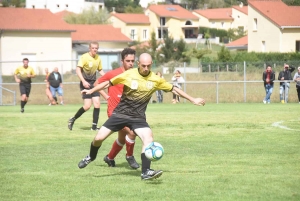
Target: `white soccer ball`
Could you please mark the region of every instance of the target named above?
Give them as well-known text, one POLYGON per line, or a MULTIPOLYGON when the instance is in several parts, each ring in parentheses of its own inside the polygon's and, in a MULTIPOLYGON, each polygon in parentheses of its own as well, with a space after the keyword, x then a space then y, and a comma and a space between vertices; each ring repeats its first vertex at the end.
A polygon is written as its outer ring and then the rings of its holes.
POLYGON ((160 143, 156 142, 151 142, 145 149, 145 156, 151 161, 155 161, 159 160, 163 157, 164 153, 164 149, 160 143))

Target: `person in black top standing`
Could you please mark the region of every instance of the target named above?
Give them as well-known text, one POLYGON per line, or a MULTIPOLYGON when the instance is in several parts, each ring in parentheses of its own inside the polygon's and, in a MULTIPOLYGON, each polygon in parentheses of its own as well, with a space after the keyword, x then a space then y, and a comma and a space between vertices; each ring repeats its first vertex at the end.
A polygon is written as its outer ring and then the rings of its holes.
POLYGON ((281 103, 288 103, 288 95, 290 86, 290 82, 286 80, 291 80, 293 79, 291 73, 296 69, 292 66, 287 65, 289 64, 284 64, 284 70, 280 72, 278 76, 278 80, 282 81, 286 81, 284 82, 280 82, 280 99, 281 103))
POLYGON ((47 87, 49 86, 51 93, 53 98, 57 100, 56 98, 56 94, 57 92, 60 100, 60 104, 63 105, 63 87, 61 74, 58 72, 58 68, 56 66, 51 74, 48 76, 47 87))

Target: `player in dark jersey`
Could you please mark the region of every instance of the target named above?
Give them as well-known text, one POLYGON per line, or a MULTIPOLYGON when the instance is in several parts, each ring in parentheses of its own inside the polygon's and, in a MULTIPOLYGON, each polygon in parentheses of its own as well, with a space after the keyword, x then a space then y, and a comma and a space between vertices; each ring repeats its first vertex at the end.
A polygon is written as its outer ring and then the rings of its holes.
POLYGON ((205 105, 205 100, 201 98, 194 98, 184 92, 180 89, 167 82, 167 81, 151 72, 152 59, 150 55, 146 53, 142 53, 139 58, 138 68, 129 70, 113 78, 109 81, 104 82, 89 90, 83 90, 82 93, 89 94, 93 93, 95 91, 119 84, 123 84, 124 85, 122 97, 120 102, 108 120, 103 125, 98 132, 90 146, 90 153, 83 159, 79 162, 78 167, 83 168, 87 166, 92 161, 96 159, 98 151, 101 146, 103 141, 112 133, 121 129, 126 126, 133 130, 135 134, 139 136, 143 143, 141 156, 142 166, 141 180, 147 180, 157 178, 162 175, 163 171, 150 169, 151 161, 146 158, 144 151, 147 145, 153 141, 153 136, 152 131, 146 121, 145 110, 146 112, 147 105, 151 98, 153 93, 158 90, 162 90, 176 93, 196 105, 205 105))
MULTIPOLYGON (((111 167, 115 167, 115 161, 114 159, 121 150, 126 143, 126 158, 131 168, 135 169, 139 168, 139 165, 134 158, 133 153, 135 142, 135 134, 128 127, 124 127, 124 128, 118 131, 118 138, 114 142, 110 151, 104 158, 104 161, 111 167)), ((108 72, 103 76, 99 78, 94 84, 95 86, 105 81, 108 81, 114 77, 128 70, 133 68, 133 66, 135 59, 135 50, 130 48, 126 48, 121 52, 122 62, 122 66, 118 68, 108 72)), ((110 117, 115 109, 119 103, 123 92, 124 85, 118 84, 119 85, 112 86, 108 88, 108 96, 105 92, 100 94, 107 100, 108 105, 107 112, 108 117, 110 117)))
MULTIPOLYGON (((90 51, 82 55, 77 65, 76 72, 80 80, 80 90, 86 89, 90 89, 94 87, 93 85, 96 80, 96 71, 99 71, 100 75, 104 75, 102 68, 102 63, 100 58, 97 54, 99 46, 97 42, 91 42, 89 45, 89 49, 90 51)), ((91 94, 82 94, 82 98, 84 101, 84 105, 78 110, 74 116, 69 119, 68 124, 68 129, 72 130, 75 120, 79 118, 83 113, 90 109, 93 102, 94 107, 93 116, 93 120, 91 130, 98 130, 97 126, 99 118, 100 108, 100 92, 96 91, 91 94)))

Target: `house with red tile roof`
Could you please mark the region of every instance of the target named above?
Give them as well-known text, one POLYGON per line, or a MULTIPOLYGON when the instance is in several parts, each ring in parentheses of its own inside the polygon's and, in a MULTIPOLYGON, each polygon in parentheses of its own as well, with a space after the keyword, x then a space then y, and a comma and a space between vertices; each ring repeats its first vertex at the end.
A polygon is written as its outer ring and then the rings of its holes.
POLYGON ((280 0, 265 1, 257 0, 249 0, 248 3, 248 51, 263 52, 291 52, 300 51, 300 6, 289 6, 284 3, 280 0))
POLYGON ((232 16, 232 8, 218 8, 214 9, 196 10, 192 11, 194 12, 192 13, 199 17, 199 23, 201 27, 207 27, 212 28, 223 29, 227 30, 230 28, 232 28, 232 23, 234 20, 232 16))
POLYGON ((185 9, 178 5, 150 5, 145 12, 146 15, 149 16, 150 23, 150 32, 155 31, 157 39, 161 39, 167 34, 171 35, 176 41, 182 38, 187 42, 191 41, 195 42, 198 35, 199 23, 198 17, 191 12, 185 9))
POLYGON ((111 13, 110 18, 108 19, 111 23, 113 27, 120 28, 122 33, 126 36, 132 40, 139 41, 146 41, 150 39, 150 22, 149 17, 144 14, 140 14, 122 13, 111 13))
POLYGON ((42 61, 59 60, 62 62, 54 64, 59 66, 63 66, 65 71, 71 70, 71 66, 70 62, 64 62, 63 60, 72 60, 72 44, 71 33, 75 31, 72 27, 56 16, 48 10, 42 9, 7 8, 0 8, 0 59, 2 62, 0 63, 3 75, 12 75, 16 67, 22 64, 22 59, 27 57, 30 61, 30 66, 32 66, 37 73, 42 73, 44 72, 43 68, 47 67, 51 68, 55 67, 53 63, 44 62, 42 61), (5 62, 7 61, 15 61, 13 62, 5 62))
POLYGON ((233 28, 238 28, 243 30, 247 30, 247 24, 248 20, 247 15, 247 6, 241 6, 234 6, 230 8, 220 8, 212 9, 198 10, 194 10, 193 12, 197 17, 198 15, 200 27, 206 27, 227 30, 233 28))
POLYGON ((73 57, 77 59, 84 53, 89 52, 88 45, 91 41, 98 41, 99 45, 98 53, 101 58, 103 67, 105 71, 112 69, 112 62, 116 62, 120 63, 121 59, 120 52, 126 47, 128 47, 128 43, 132 41, 130 38, 121 33, 121 28, 116 28, 111 25, 86 25, 88 24, 83 25, 73 24, 69 26, 77 32, 72 32, 71 36, 73 45, 73 57))
POLYGON ((229 48, 227 49, 242 50, 247 50, 248 48, 248 36, 244 36, 244 37, 238 39, 227 44, 225 44, 225 47, 229 48))

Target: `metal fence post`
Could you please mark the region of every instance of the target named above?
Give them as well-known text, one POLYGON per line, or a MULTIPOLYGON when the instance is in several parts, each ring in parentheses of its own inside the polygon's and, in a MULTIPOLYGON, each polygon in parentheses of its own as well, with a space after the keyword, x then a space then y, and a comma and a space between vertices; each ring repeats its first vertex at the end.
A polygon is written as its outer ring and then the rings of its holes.
POLYGON ((246 102, 246 63, 244 60, 244 102, 246 102))
MULTIPOLYGON (((186 62, 184 62, 184 92, 186 92, 186 62)), ((184 99, 184 103, 186 103, 186 99, 184 99)))

